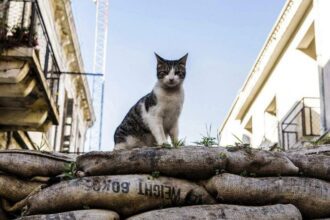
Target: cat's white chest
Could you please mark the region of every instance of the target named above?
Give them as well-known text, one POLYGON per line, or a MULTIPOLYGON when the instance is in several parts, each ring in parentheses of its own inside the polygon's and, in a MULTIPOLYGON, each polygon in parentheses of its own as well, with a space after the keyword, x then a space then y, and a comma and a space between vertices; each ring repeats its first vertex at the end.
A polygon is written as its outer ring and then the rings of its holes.
POLYGON ((155 110, 156 117, 160 117, 161 118, 163 122, 163 126, 165 130, 169 130, 170 129, 174 126, 178 119, 181 112, 184 100, 184 93, 183 89, 178 90, 177 92, 169 93, 166 92, 160 89, 158 90, 154 90, 154 91, 157 98, 157 104, 155 107, 156 112, 155 110))
POLYGON ((179 116, 180 115, 183 103, 183 94, 176 94, 178 95, 168 97, 164 97, 160 98, 159 103, 160 110, 161 116, 163 119, 164 128, 169 128, 171 127, 173 123, 175 123, 179 116))

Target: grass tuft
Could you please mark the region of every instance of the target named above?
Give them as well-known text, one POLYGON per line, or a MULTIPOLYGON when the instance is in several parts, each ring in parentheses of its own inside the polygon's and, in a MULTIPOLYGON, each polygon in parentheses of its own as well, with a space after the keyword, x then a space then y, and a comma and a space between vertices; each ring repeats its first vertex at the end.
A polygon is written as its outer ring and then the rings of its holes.
POLYGON ((206 129, 206 135, 201 134, 201 140, 193 142, 194 144, 201 145, 207 147, 218 146, 218 144, 216 140, 217 140, 216 138, 211 136, 211 130, 212 128, 210 124, 209 128, 207 125, 205 125, 206 129))

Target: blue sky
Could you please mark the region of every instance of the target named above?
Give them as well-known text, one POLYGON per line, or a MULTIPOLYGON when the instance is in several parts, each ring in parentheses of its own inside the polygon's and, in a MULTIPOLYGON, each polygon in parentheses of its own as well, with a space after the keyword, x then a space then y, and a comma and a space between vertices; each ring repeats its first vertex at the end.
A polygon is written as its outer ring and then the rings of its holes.
MULTIPOLYGON (((253 64, 286 0, 205 0, 201 1, 181 0, 159 0, 155 1, 147 0, 110 0, 107 69, 106 71, 102 150, 111 150, 113 146, 113 137, 114 131, 130 108, 141 97, 151 91, 156 81, 155 61, 154 52, 167 59, 176 59, 188 52, 187 71, 187 76, 184 84, 186 97, 180 121, 180 138, 185 138, 188 144, 199 139, 201 135, 206 133, 205 124, 212 125, 212 135, 216 137, 216 131, 224 119, 231 105, 253 64)), ((95 6, 91 0, 72 0, 73 10, 85 65, 86 72, 92 72, 95 20, 95 6)))

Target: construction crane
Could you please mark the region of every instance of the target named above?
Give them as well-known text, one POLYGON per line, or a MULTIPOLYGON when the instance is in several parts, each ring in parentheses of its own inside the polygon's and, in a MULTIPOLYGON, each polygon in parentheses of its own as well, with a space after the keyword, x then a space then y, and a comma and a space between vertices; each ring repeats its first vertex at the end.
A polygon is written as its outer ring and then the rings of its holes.
POLYGON ((95 43, 93 63, 93 73, 101 73, 101 76, 94 76, 90 78, 89 82, 92 87, 91 89, 93 105, 96 118, 93 127, 88 130, 87 137, 88 151, 97 150, 101 150, 102 142, 103 115, 104 90, 106 62, 107 46, 108 25, 109 13, 109 0, 92 0, 96 5, 96 22, 95 39, 95 43))

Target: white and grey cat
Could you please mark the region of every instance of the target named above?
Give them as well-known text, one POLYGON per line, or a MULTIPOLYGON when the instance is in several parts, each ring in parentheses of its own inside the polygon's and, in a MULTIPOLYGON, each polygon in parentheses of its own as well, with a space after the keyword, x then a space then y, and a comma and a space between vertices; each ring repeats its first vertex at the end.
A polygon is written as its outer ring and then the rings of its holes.
POLYGON ((114 135, 115 146, 114 150, 126 149, 167 144, 167 138, 170 136, 172 143, 178 141, 178 121, 182 108, 184 100, 184 91, 182 85, 186 75, 186 62, 188 54, 177 60, 168 60, 164 59, 155 53, 157 60, 157 82, 152 91, 148 94, 140 99, 129 111, 121 123, 117 128, 114 135))

